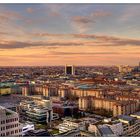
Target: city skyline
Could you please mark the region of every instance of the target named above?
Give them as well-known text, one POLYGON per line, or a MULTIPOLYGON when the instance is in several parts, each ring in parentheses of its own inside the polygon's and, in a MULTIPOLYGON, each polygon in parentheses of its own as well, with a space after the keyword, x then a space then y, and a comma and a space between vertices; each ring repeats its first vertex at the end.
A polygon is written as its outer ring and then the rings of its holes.
POLYGON ((139 57, 140 53, 140 19, 138 18, 140 15, 140 4, 0 4, 0 33, 1 37, 0 42, 0 66, 41 66, 73 64, 74 65, 119 65, 124 64, 133 65, 137 65, 140 59, 139 57))

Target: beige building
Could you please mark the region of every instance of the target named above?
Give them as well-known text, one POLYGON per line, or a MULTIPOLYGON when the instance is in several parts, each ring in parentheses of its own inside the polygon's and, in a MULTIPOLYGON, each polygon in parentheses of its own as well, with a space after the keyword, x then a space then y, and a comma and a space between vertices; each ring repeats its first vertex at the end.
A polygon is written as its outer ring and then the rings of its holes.
POLYGON ((43 96, 49 97, 50 96, 49 93, 49 87, 47 86, 43 86, 42 90, 43 94, 43 96))
POLYGON ((120 74, 121 73, 125 73, 130 72, 132 71, 132 67, 131 67, 127 65, 122 65, 118 67, 119 69, 120 74))
POLYGON ((1 106, 0 107, 0 136, 21 136, 21 127, 19 123, 19 117, 17 113, 5 108, 1 106))
POLYGON ((0 87, 0 95, 10 94, 11 92, 11 88, 9 87, 0 87))
POLYGON ((113 109, 113 116, 122 115, 128 115, 137 111, 138 111, 138 103, 135 101, 119 101, 118 103, 118 101, 114 104, 113 109))
POLYGON ((109 99, 101 98, 92 97, 88 96, 89 97, 83 97, 79 98, 79 109, 82 110, 86 111, 90 110, 99 109, 104 109, 108 111, 112 111, 113 112, 113 116, 121 115, 124 114, 128 115, 128 114, 136 112, 138 109, 138 105, 136 104, 139 104, 135 101, 118 101, 109 99))
POLYGON ((25 85, 27 86, 23 86, 22 89, 22 95, 26 96, 30 95, 34 93, 34 86, 32 85, 25 85))
POLYGON ((60 86, 62 87, 59 87, 58 92, 58 96, 60 97, 64 97, 62 98, 70 96, 71 94, 70 88, 64 86, 60 86))
POLYGON ((22 95, 28 96, 29 95, 38 95, 36 94, 41 95, 48 97, 49 97, 51 92, 53 95, 56 91, 56 89, 54 88, 52 88, 46 85, 25 85, 27 86, 23 86, 22 89, 22 95))
POLYGON ((137 109, 140 105, 140 97, 138 96, 136 96, 132 95, 134 96, 128 95, 119 95, 118 97, 117 95, 115 99, 121 101, 136 101, 137 103, 137 109))
POLYGON ((76 96, 79 97, 91 96, 98 97, 103 97, 103 95, 104 93, 102 89, 88 89, 74 88, 76 89, 72 89, 71 94, 76 96))
POLYGON ((43 86, 41 85, 35 85, 34 88, 34 93, 36 94, 38 94, 42 95, 43 91, 43 86))

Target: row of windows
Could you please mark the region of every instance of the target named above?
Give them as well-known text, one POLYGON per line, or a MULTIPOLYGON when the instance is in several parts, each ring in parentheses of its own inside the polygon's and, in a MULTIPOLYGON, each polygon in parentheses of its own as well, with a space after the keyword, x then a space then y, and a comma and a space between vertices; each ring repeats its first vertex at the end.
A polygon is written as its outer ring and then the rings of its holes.
POLYGON ((6 129, 15 128, 13 127, 18 127, 18 124, 14 124, 12 125, 6 126, 6 129))
POLYGON ((4 120, 0 122, 2 123, 0 124, 5 124, 5 120, 4 120))
POLYGON ((18 118, 14 118, 12 119, 6 120, 6 124, 7 123, 18 121, 18 118))
MULTIPOLYGON (((6 129, 15 128, 13 127, 18 127, 18 124, 14 124, 12 125, 6 126, 6 129)), ((5 130, 5 127, 1 127, 1 131, 5 130)))
POLYGON ((5 127, 1 127, 1 131, 5 130, 5 127))
POLYGON ((12 118, 14 119, 9 119, 5 121, 6 120, 1 121, 1 124, 10 123, 11 122, 18 121, 18 118, 12 118))
POLYGON ((11 131, 4 133, 2 133, 1 136, 7 136, 19 133, 20 131, 21 133, 21 129, 19 130, 14 130, 10 132, 11 131))

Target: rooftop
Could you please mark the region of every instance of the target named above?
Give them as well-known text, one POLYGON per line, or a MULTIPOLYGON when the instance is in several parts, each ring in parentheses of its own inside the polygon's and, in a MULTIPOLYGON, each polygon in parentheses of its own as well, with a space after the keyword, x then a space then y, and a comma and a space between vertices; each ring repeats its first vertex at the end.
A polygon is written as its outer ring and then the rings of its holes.
POLYGON ((134 113, 129 116, 135 117, 139 119, 140 119, 140 111, 135 113, 134 113))
POLYGON ((2 106, 0 106, 0 115, 6 114, 4 115, 8 116, 13 114, 17 114, 17 113, 13 111, 2 106))
POLYGON ((135 120, 135 118, 131 116, 125 115, 122 115, 118 116, 118 118, 124 121, 128 121, 129 122, 135 120))
POLYGON ((47 131, 43 129, 38 129, 40 130, 31 130, 27 132, 25 136, 50 136, 50 135, 47 131))
POLYGON ((140 110, 139 112, 133 113, 133 115, 135 115, 140 116, 140 110))
POLYGON ((102 125, 103 126, 98 126, 98 128, 102 136, 107 135, 113 135, 114 134, 110 128, 108 126, 102 125))
POLYGON ((83 121, 80 119, 75 119, 68 117, 67 117, 62 120, 67 121, 68 121, 76 123, 79 123, 83 121))

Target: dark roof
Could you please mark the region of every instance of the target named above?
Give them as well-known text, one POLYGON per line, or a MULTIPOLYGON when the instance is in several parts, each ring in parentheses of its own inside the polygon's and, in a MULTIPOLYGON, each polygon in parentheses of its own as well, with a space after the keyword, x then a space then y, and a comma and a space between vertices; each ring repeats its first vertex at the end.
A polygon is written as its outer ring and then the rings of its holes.
POLYGON ((118 118, 123 120, 126 121, 131 122, 129 121, 135 120, 135 118, 127 115, 122 115, 118 116, 118 118))
POLYGON ((46 136, 51 136, 47 131, 43 129, 38 129, 40 130, 31 130, 27 132, 26 132, 25 136, 37 136, 41 137, 46 136))
POLYGON ((103 126, 105 127, 98 127, 99 130, 102 136, 106 135, 110 135, 114 134, 110 128, 107 126, 103 126))

